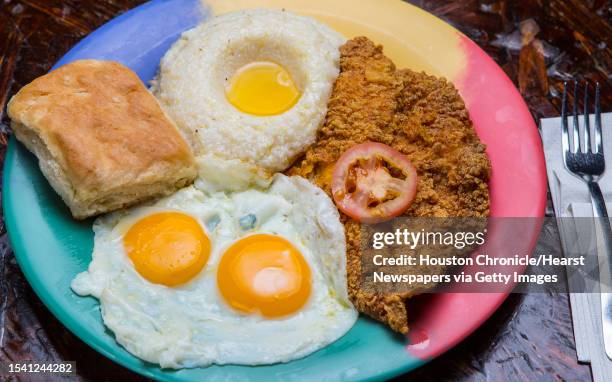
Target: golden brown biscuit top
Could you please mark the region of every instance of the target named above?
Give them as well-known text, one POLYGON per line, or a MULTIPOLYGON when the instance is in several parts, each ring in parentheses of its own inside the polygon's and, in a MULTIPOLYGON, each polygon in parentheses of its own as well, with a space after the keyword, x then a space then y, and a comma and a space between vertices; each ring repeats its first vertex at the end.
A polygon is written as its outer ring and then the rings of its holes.
POLYGON ((96 188, 103 184, 105 188, 113 188, 127 182, 138 181, 139 177, 149 177, 158 170, 179 165, 194 166, 193 156, 186 142, 135 73, 123 65, 115 62, 91 60, 80 60, 63 66, 35 80, 20 90, 8 104, 8 113, 12 119, 36 131, 43 139, 58 162, 77 187, 96 188))

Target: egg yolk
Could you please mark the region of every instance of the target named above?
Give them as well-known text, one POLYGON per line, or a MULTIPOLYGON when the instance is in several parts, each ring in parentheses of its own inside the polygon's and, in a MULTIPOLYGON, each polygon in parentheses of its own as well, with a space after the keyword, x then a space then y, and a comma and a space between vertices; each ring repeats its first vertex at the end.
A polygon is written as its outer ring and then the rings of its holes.
POLYGON ((141 219, 132 226, 125 235, 123 240, 125 250, 140 275, 152 283, 174 286, 185 283, 190 280, 200 272, 206 263, 210 254, 211 245, 209 239, 198 222, 193 217, 177 212, 164 212, 150 215, 141 219))
POLYGON ((290 109, 298 100, 300 96, 300 92, 288 72, 281 66, 272 62, 253 62, 239 69, 230 81, 226 93, 228 101, 238 109, 246 113, 258 116, 267 116, 280 114, 290 109))
POLYGON ((278 236, 267 234, 256 234, 244 238, 236 242, 227 249, 220 261, 217 274, 217 281, 219 290, 225 301, 235 310, 245 313, 260 313, 263 317, 272 318, 286 316, 299 310, 308 300, 311 290, 311 281, 310 268, 299 251, 287 240, 278 236))

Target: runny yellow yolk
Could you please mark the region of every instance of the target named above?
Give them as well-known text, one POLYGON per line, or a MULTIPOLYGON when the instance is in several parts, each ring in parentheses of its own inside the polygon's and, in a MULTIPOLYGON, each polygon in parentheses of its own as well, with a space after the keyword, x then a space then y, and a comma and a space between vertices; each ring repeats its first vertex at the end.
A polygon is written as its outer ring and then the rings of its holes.
POLYGON ((281 66, 275 63, 262 61, 248 64, 239 69, 231 79, 226 91, 227 100, 238 109, 246 113, 258 116, 267 116, 280 114, 290 109, 300 99, 300 92, 288 72, 281 66))
POLYGON ((210 241, 200 225, 193 217, 179 212, 163 212, 146 216, 134 224, 125 235, 123 241, 125 250, 140 275, 152 283, 174 286, 185 283, 190 280, 200 272, 209 258, 211 247, 210 241))
POLYGON ((299 310, 307 301, 311 292, 311 279, 310 268, 299 251, 288 241, 281 237, 269 234, 256 234, 244 238, 236 242, 227 249, 220 261, 217 274, 218 289, 226 302, 234 309, 248 314, 258 313, 267 318, 274 318, 289 315, 299 310))

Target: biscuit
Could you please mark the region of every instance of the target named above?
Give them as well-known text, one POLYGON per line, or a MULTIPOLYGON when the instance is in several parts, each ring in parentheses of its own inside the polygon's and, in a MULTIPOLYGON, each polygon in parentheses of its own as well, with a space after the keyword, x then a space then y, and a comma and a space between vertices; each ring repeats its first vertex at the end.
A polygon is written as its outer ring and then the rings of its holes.
POLYGON ((10 101, 7 107, 15 137, 37 156, 41 170, 51 185, 69 207, 74 217, 80 219, 125 207, 147 199, 168 194, 191 183, 197 175, 196 163, 188 145, 174 124, 167 116, 136 74, 122 64, 108 61, 80 60, 61 67, 35 80, 21 89, 10 101))

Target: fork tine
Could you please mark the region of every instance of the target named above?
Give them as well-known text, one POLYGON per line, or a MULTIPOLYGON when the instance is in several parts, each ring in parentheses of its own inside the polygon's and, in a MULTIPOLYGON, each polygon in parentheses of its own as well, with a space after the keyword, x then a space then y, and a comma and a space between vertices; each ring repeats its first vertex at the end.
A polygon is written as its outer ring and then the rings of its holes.
POLYGON ((595 127, 594 131, 595 143, 595 149, 594 153, 603 154, 602 128, 601 117, 600 92, 600 86, 599 82, 596 83, 595 104, 595 127))
POLYGON ((569 135, 567 117, 567 82, 564 82, 564 86, 562 100, 561 110, 562 130, 562 144, 564 160, 570 150, 569 135))
POLYGON ((590 83, 586 82, 584 92, 583 115, 584 113, 584 143, 583 147, 585 152, 587 153, 591 152, 591 147, 590 124, 590 118, 588 102, 589 84, 590 83))
POLYGON ((579 130, 578 107, 578 81, 574 80, 574 89, 573 112, 573 119, 572 134, 573 140, 572 145, 573 143, 573 148, 572 152, 574 153, 582 151, 581 145, 579 137, 579 130))

